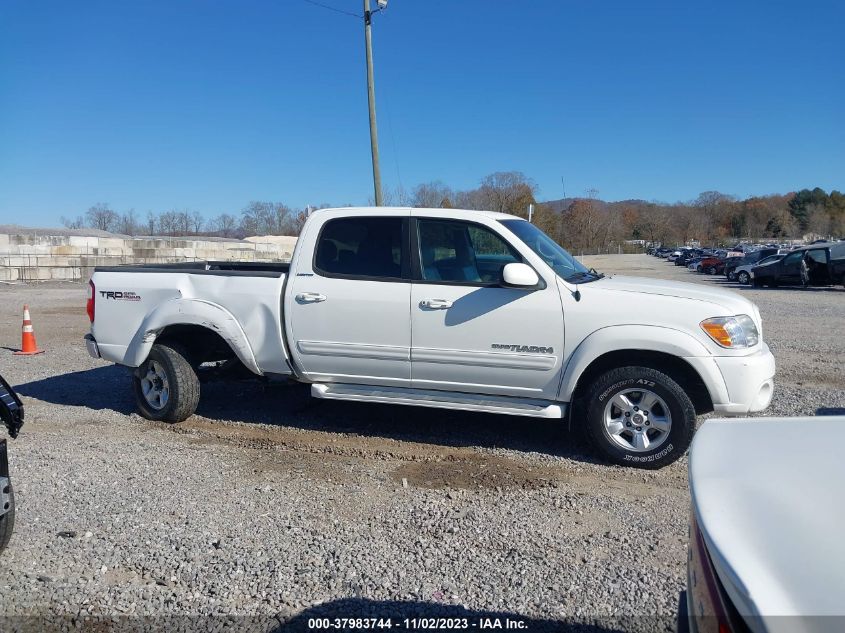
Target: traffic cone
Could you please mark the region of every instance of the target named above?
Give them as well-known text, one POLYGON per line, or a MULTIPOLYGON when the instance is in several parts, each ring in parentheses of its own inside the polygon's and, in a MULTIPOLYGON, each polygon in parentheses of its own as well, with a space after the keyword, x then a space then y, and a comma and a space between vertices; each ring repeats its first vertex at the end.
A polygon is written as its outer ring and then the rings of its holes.
POLYGON ((24 305, 23 314, 22 337, 22 350, 13 353, 16 355, 34 355, 44 353, 44 350, 38 350, 29 310, 28 305, 24 305))

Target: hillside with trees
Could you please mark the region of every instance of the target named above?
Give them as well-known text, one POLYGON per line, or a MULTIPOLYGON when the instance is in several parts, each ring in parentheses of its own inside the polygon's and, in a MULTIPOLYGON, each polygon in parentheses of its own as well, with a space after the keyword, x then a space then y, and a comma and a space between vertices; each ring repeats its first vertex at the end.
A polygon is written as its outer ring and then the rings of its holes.
MULTIPOLYGON (((477 189, 457 190, 440 181, 422 183, 409 190, 401 188, 385 191, 385 204, 401 206, 485 209, 527 217, 529 204, 536 205, 532 221, 574 253, 614 252, 625 247, 632 240, 678 244, 695 240, 707 245, 730 245, 742 240, 798 240, 808 237, 845 238, 845 195, 835 190, 829 193, 820 188, 741 199, 718 191, 706 191, 691 201, 671 203, 638 200, 602 201, 595 190, 589 190, 584 197, 539 202, 537 183, 519 171, 492 173, 481 180, 477 189)), ((86 227, 127 235, 168 236, 211 236, 240 238, 257 235, 298 235, 307 216, 308 209, 294 209, 281 202, 252 201, 239 211, 206 218, 195 210, 170 210, 140 215, 133 209, 120 213, 104 203, 98 203, 75 219, 61 218, 64 227, 75 229, 86 227)), ((310 208, 324 208, 332 205, 322 204, 310 208)))

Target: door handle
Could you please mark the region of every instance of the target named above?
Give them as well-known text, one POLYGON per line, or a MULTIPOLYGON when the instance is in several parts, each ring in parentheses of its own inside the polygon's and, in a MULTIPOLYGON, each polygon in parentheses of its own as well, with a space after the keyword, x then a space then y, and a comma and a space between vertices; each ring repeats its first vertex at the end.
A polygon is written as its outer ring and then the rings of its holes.
POLYGON ((454 302, 442 299, 425 299, 420 302, 420 306, 424 308, 432 309, 436 310, 441 309, 447 309, 452 307, 453 303, 454 302))
POLYGON ((324 295, 319 293, 309 292, 305 292, 296 295, 295 298, 298 303, 316 303, 325 301, 328 298, 324 295))

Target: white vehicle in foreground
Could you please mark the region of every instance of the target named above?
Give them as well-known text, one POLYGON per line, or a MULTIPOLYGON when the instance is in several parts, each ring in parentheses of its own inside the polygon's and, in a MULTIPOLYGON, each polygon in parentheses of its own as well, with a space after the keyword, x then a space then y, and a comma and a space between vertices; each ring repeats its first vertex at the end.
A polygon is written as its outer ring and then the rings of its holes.
POLYGON ((311 385, 316 398, 415 405, 548 418, 564 418, 584 428, 589 439, 612 462, 649 468, 661 467, 684 454, 693 435, 697 413, 744 414, 765 409, 772 398, 775 362, 763 339, 758 307, 733 292, 690 284, 620 276, 608 277, 585 267, 531 223, 513 216, 490 212, 445 209, 347 208, 316 211, 306 222, 289 264, 196 263, 95 269, 90 284, 88 349, 92 355, 133 368, 135 394, 140 412, 149 419, 178 422, 195 413, 201 391, 197 372, 216 362, 218 375, 228 368, 244 368, 258 376, 285 376, 311 385))
POLYGON ((689 477, 692 506, 686 601, 689 629, 693 632, 717 631, 726 633, 837 632, 845 631, 845 602, 842 597, 845 550, 842 546, 842 527, 845 517, 841 486, 845 478, 845 462, 830 438, 838 437, 845 425, 845 416, 821 416, 802 418, 757 418, 742 420, 707 420, 698 431, 690 452, 689 477), (760 437, 765 437, 765 451, 759 450, 760 437))

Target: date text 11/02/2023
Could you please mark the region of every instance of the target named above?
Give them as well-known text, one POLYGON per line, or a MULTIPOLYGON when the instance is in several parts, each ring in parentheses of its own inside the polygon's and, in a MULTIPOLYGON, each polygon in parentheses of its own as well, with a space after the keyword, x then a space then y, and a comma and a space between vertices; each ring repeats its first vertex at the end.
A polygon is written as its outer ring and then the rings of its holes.
POLYGON ((482 616, 474 618, 459 617, 455 618, 440 617, 398 618, 385 617, 381 618, 308 618, 308 626, 309 630, 383 630, 388 629, 423 630, 525 630, 529 627, 524 620, 508 617, 482 616))

